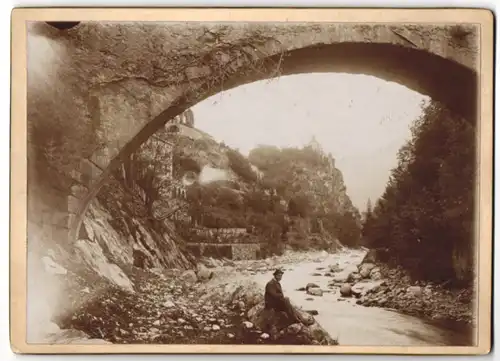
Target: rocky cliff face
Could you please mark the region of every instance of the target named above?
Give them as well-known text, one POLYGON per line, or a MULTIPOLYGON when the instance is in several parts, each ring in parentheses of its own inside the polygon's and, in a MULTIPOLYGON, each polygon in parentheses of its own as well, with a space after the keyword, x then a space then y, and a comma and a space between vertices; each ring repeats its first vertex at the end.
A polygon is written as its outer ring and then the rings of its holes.
POLYGON ((176 234, 172 233, 167 223, 154 221, 148 217, 142 205, 135 194, 129 194, 116 180, 107 185, 90 206, 86 214, 78 239, 74 245, 78 257, 90 272, 127 291, 134 292, 135 286, 128 276, 127 271, 133 266, 140 268, 169 268, 187 269, 192 265, 181 250, 183 242, 176 234))
POLYGON ((328 163, 324 165, 316 165, 300 160, 291 162, 288 168, 290 171, 286 173, 289 178, 290 189, 302 192, 309 198, 312 212, 317 213, 326 213, 332 211, 342 214, 347 213, 353 213, 356 211, 352 204, 350 199, 347 194, 341 171, 328 163))
MULTIPOLYGON (((29 306, 28 340, 38 342, 52 322, 57 322, 62 329, 64 325, 59 322, 71 315, 76 308, 91 301, 95 297, 109 289, 116 289, 129 294, 136 293, 138 285, 134 283, 132 275, 141 268, 158 269, 189 269, 193 265, 182 250, 182 240, 176 234, 171 232, 168 224, 158 224, 144 216, 144 209, 137 200, 137 196, 129 193, 116 181, 111 181, 92 203, 85 217, 78 239, 73 244, 63 244, 56 242, 51 242, 48 236, 43 242, 32 236, 28 261, 30 277, 28 290, 29 306)), ((31 232, 37 235, 36 225, 31 225, 31 232)))
POLYGON ((118 264, 129 265, 135 265, 141 268, 175 268, 184 269, 189 267, 190 263, 180 249, 184 241, 176 234, 168 220, 157 222, 149 217, 137 194, 127 192, 116 180, 107 185, 94 201, 86 215, 84 222, 88 240, 102 244, 110 259, 118 264))
POLYGON ((264 181, 277 189, 279 194, 288 200, 300 193, 307 197, 311 213, 322 213, 333 212, 341 214, 358 212, 352 203, 348 195, 341 171, 335 167, 335 159, 330 155, 326 155, 319 146, 309 145, 301 149, 295 148, 280 149, 275 147, 263 146, 253 149, 248 159, 263 172, 264 181))

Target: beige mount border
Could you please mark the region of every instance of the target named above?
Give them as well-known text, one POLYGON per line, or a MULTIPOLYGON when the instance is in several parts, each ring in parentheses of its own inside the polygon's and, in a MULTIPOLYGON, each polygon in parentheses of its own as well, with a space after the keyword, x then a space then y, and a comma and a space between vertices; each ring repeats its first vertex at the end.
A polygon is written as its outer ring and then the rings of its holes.
POLYGON ((284 353, 321 354, 344 353, 371 354, 483 354, 491 352, 492 247, 493 113, 493 58, 494 41, 493 26, 494 19, 492 11, 481 9, 298 9, 274 8, 262 9, 224 8, 165 8, 161 9, 93 8, 19 8, 12 11, 12 69, 11 192, 10 295, 11 347, 15 353, 223 353, 284 353), (35 345, 26 343, 26 261, 27 251, 26 246, 27 214, 26 197, 27 157, 26 140, 26 95, 27 91, 26 56, 27 35, 25 21, 66 21, 217 21, 299 21, 361 23, 473 23, 481 25, 480 48, 480 63, 478 71, 480 75, 480 106, 479 149, 480 169, 478 183, 479 223, 478 276, 478 345, 469 347, 454 347, 317 346, 197 345, 35 345))

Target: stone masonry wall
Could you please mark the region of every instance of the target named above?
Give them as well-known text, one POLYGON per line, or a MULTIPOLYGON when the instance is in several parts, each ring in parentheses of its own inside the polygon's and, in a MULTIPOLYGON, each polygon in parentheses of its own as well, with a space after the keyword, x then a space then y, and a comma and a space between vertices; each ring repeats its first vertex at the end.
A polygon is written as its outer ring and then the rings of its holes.
POLYGON ((232 246, 232 255, 233 260, 246 260, 257 259, 258 252, 260 249, 260 244, 236 244, 232 246))

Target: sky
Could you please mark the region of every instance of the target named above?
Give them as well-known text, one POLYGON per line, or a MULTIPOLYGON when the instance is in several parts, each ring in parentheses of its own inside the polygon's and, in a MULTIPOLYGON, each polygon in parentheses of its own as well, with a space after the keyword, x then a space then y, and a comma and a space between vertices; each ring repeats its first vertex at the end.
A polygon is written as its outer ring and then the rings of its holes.
POLYGON ((331 152, 336 161, 336 166, 343 174, 347 192, 353 203, 361 211, 365 210, 369 198, 373 203, 383 194, 391 169, 397 165, 397 152, 410 136, 410 124, 421 115, 422 102, 429 98, 398 84, 385 81, 371 76, 336 73, 315 73, 285 76, 279 78, 251 83, 212 96, 193 107, 196 127, 212 135, 216 140, 221 141, 247 155, 250 150, 261 144, 281 147, 306 145, 314 135, 326 153, 331 152))

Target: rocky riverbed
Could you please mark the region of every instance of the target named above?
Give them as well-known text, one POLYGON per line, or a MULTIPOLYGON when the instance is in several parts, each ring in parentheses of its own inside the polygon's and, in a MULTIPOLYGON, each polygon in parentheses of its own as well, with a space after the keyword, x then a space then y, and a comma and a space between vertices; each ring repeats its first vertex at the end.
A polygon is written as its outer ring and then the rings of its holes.
POLYGON ((207 267, 200 263, 197 270, 182 271, 178 270, 161 271, 157 270, 147 271, 135 269, 128 272, 135 287, 135 292, 128 292, 120 288, 109 285, 96 294, 90 295, 70 312, 57 320, 58 325, 53 324, 45 341, 58 343, 105 342, 121 344, 273 344, 337 344, 308 313, 312 325, 304 326, 285 322, 276 334, 266 333, 259 325, 263 302, 263 290, 248 277, 232 278, 239 268, 234 262, 226 261, 207 260, 207 267))
POLYGON ((137 288, 135 293, 125 292, 119 288, 111 287, 75 310, 71 316, 60 322, 61 327, 74 329, 84 332, 92 339, 101 339, 111 343, 126 344, 136 343, 145 344, 208 344, 259 343, 260 340, 265 341, 257 332, 243 332, 242 323, 245 319, 245 305, 227 303, 227 292, 218 295, 214 292, 206 292, 193 271, 184 272, 173 270, 164 273, 156 272, 142 272, 136 270, 132 279, 137 288))
MULTIPOLYGON (((465 329, 450 330, 423 320, 424 316, 437 319, 436 315, 456 316, 454 320, 471 320, 468 304, 451 298, 455 295, 436 286, 412 286, 399 270, 390 270, 385 266, 363 261, 366 251, 345 250, 334 254, 323 252, 296 253, 288 252, 283 256, 253 261, 203 260, 196 270, 143 271, 138 269, 133 270, 131 278, 136 287, 136 293, 126 292, 116 287, 109 287, 91 297, 58 322, 60 327, 84 332, 91 339, 114 343, 238 344, 274 344, 278 343, 364 345, 461 345, 470 343, 470 333, 465 329), (272 272, 278 265, 286 270, 282 283, 285 294, 302 313, 311 319, 311 325, 304 327, 278 321, 279 315, 265 316, 262 312, 263 285, 272 277, 272 272), (262 329, 263 318, 270 318, 280 329, 271 331, 262 329), (419 316, 419 318, 403 314, 397 310, 419 316)), ((72 335, 66 331, 52 334, 52 342, 66 342, 72 335)))
POLYGON ((431 283, 417 282, 411 282, 410 278, 405 271, 400 268, 390 268, 386 265, 379 265, 378 267, 384 276, 384 281, 378 286, 360 298, 357 302, 358 304, 370 307, 382 307, 395 309, 406 314, 412 315, 431 320, 443 324, 461 323, 465 325, 472 325, 474 321, 472 304, 473 300, 473 291, 469 289, 450 290, 440 285, 436 285, 431 283))

